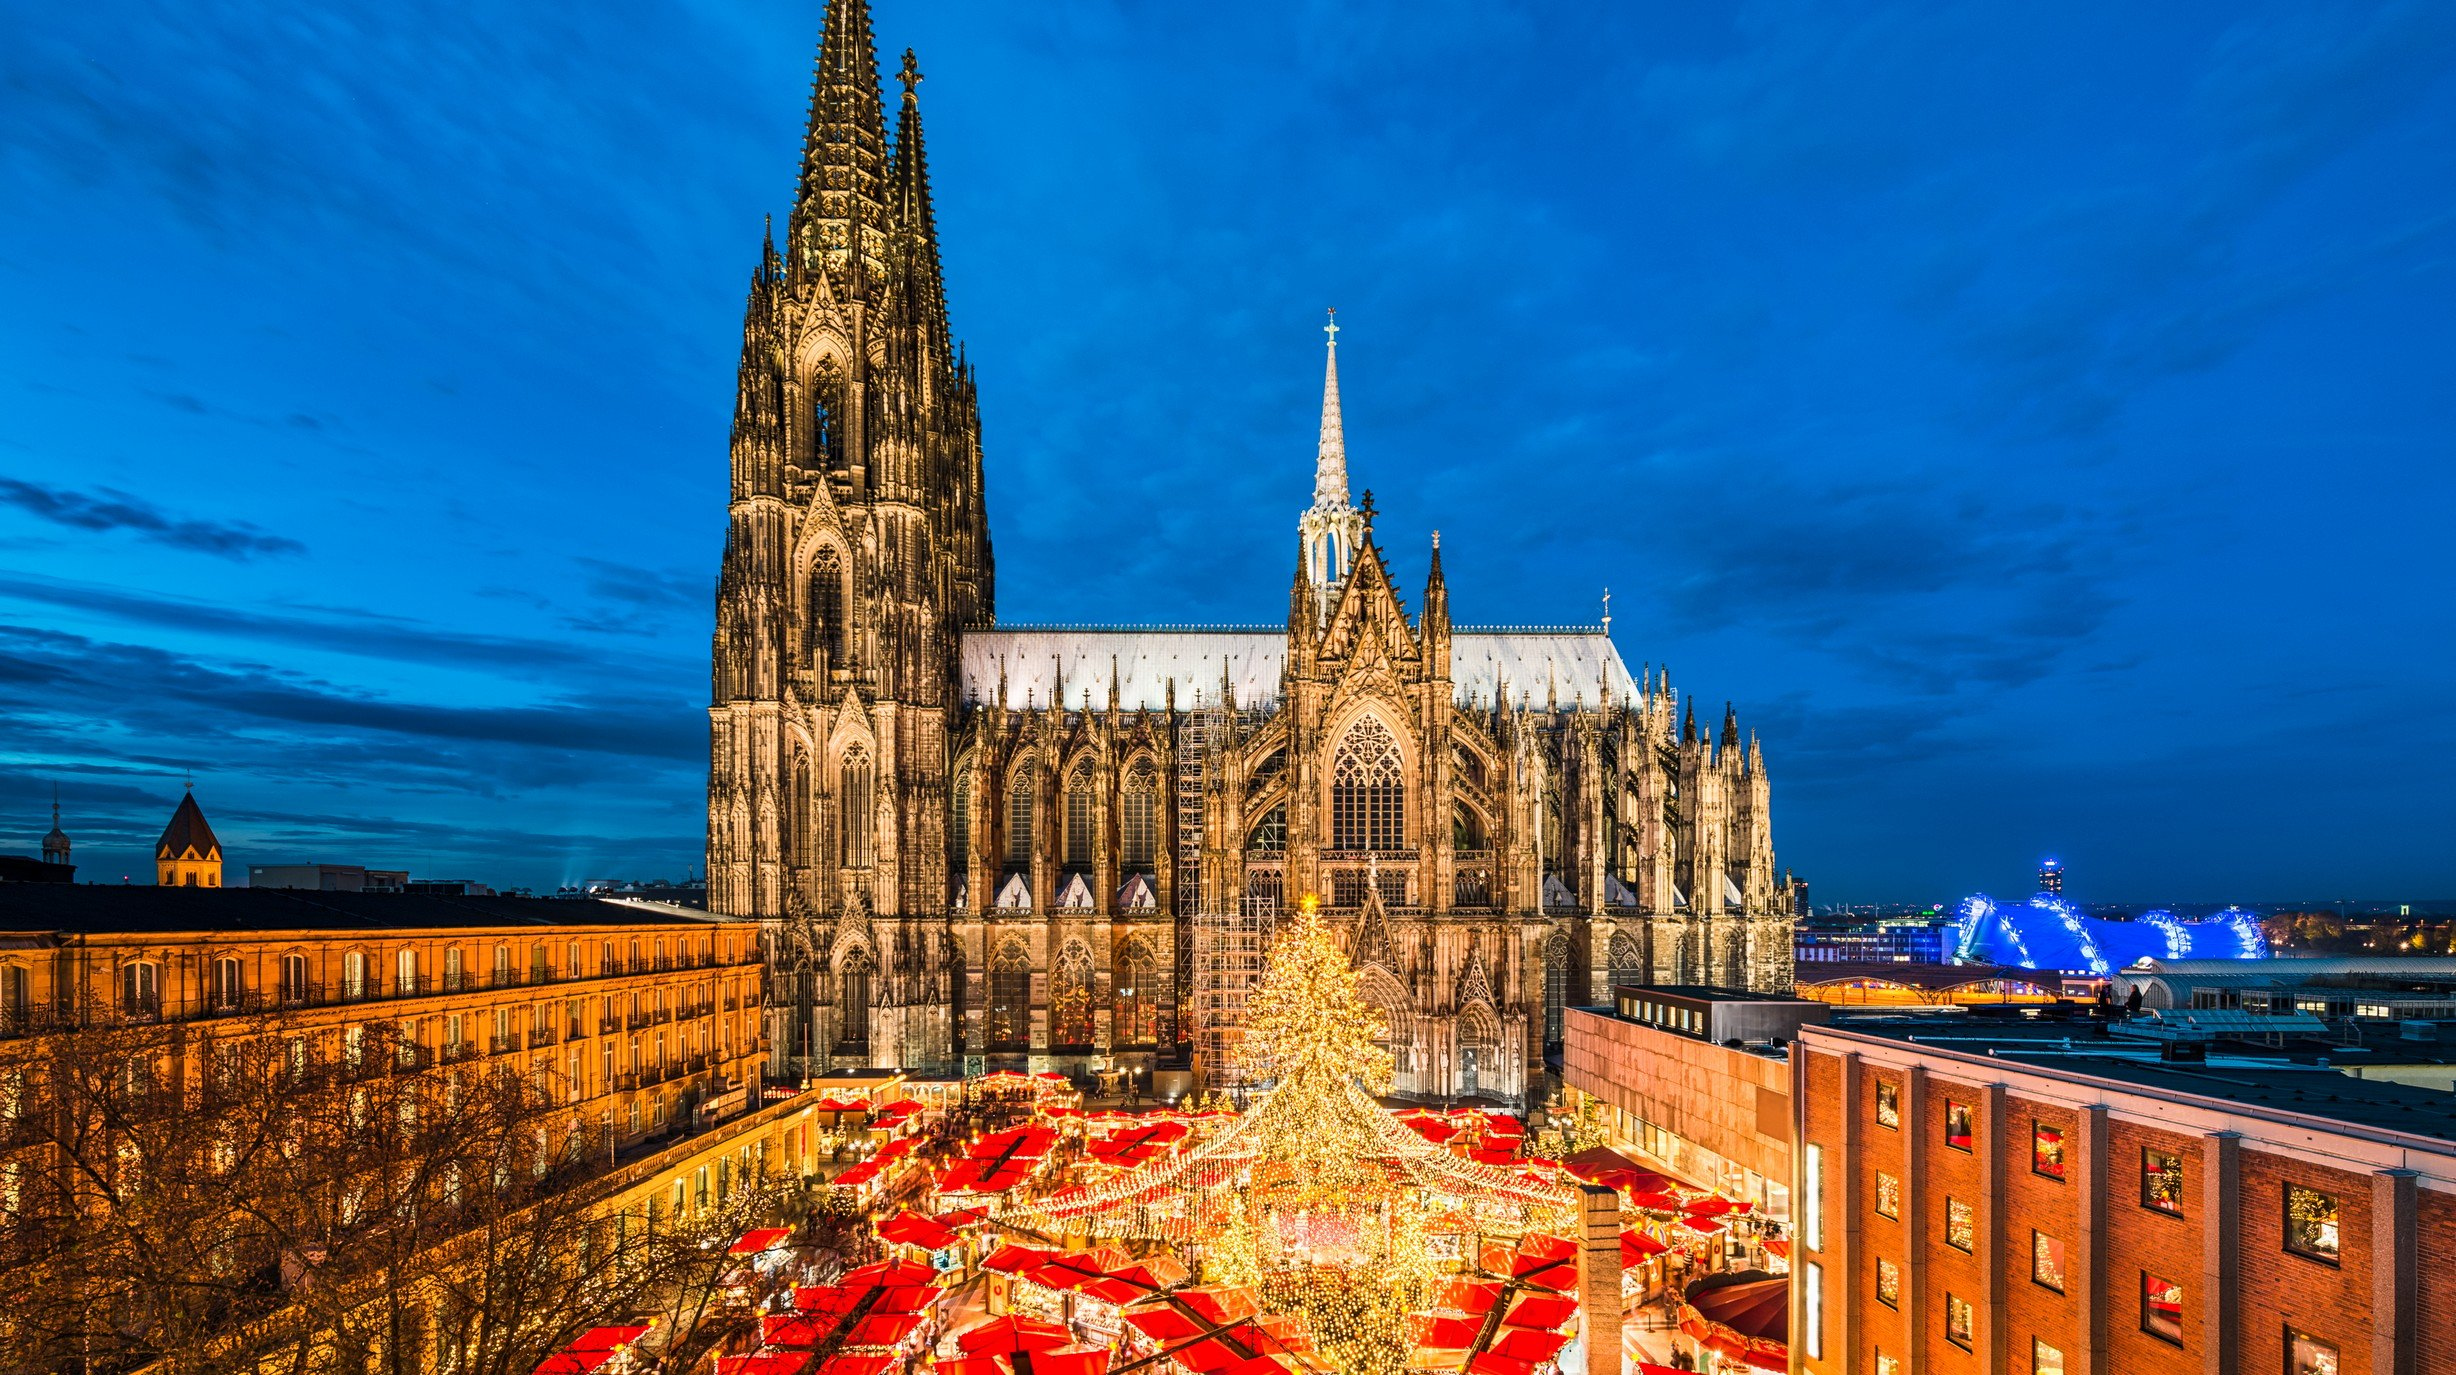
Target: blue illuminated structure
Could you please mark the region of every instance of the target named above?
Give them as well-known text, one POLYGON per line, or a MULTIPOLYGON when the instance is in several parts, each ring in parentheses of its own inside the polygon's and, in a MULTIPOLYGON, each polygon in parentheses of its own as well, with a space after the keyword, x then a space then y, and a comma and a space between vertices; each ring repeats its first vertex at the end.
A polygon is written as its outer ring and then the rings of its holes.
POLYGON ((2002 905, 1984 893, 1965 898, 1957 909, 1952 958, 1955 963, 1981 963, 2104 976, 2142 959, 2267 959, 2270 949, 2255 913, 2233 906, 2207 917, 2187 920, 2165 910, 2149 911, 2129 921, 2087 917, 2058 893, 2040 891, 2022 905, 2002 905))

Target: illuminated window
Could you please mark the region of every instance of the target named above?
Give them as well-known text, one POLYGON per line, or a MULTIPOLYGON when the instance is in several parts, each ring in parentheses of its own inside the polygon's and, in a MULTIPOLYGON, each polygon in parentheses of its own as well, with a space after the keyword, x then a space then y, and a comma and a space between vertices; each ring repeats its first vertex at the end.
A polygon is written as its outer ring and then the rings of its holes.
POLYGON ((2330 1264, 2337 1263, 2341 1249, 2337 1203, 2332 1196, 2289 1183, 2284 1190, 2284 1248, 2298 1255, 2330 1264))
POLYGON ((2065 1245, 2061 1240, 2033 1230, 2032 1235, 2032 1278, 2035 1283, 2061 1293, 2065 1290, 2065 1245))
POLYGON ((950 871, 959 884, 968 870, 971 859, 971 824, 973 776, 969 764, 958 766, 950 786, 950 814, 948 839, 950 850, 950 871))
POLYGON ((1974 1210, 1968 1202, 1947 1196, 1946 1204, 1945 1239, 1947 1244, 1965 1252, 1974 1251, 1975 1229, 1974 1210))
POLYGON ((1973 1118, 1971 1106, 1964 1103, 1948 1100, 1945 1109, 1945 1124, 1946 1144, 1951 1148, 1967 1152, 1973 1149, 1973 1118))
POLYGON ((2033 1156, 2032 1167, 2035 1174, 2059 1180, 2066 1178, 2066 1160, 2064 1134, 2061 1128, 2033 1122, 2033 1156))
POLYGON ((1875 1375, 1900 1375, 1901 1367, 1899 1360, 1879 1349, 1875 1353, 1875 1375))
POLYGON ((1876 1262, 1876 1295, 1879 1301, 1889 1307, 1898 1307, 1900 1298, 1901 1278, 1900 1268, 1896 1262, 1879 1258, 1876 1262))
MULTIPOLYGON (((216 959, 213 966, 213 1006, 220 1010, 233 1010, 239 1007, 244 997, 243 963, 233 956, 216 959)), ((15 1012, 19 1014, 14 1020, 22 1025, 21 998, 18 988, 12 983, 7 1007, 0 1012, 15 1012)), ((22 971, 11 969, 10 974, 22 979, 22 971)))
POLYGON ((2141 1328, 2148 1333, 2178 1344, 2182 1342, 2183 1291, 2180 1285, 2144 1271, 2141 1278, 2141 1328))
POLYGON ((2062 1350, 2033 1338, 2032 1375, 2067 1375, 2062 1350))
POLYGON ((1114 1039, 1118 1045, 1149 1045, 1158 1043, 1162 977, 1157 960, 1148 945, 1139 938, 1129 939, 1120 950, 1113 975, 1114 997, 1114 1039))
POLYGON ((1051 1046, 1089 1046, 1093 1041, 1092 991, 1095 978, 1092 957, 1080 944, 1068 944, 1061 953, 1053 974, 1050 992, 1051 1046))
POLYGON ((848 953, 839 971, 837 1049, 844 1051, 866 1051, 871 995, 872 964, 866 952, 857 948, 848 953))
POLYGON ((1974 1307, 1966 1300, 1948 1292, 1945 1299, 1946 1313, 1945 1318, 1947 1340, 1966 1349, 1972 1348, 1974 1339, 1974 1307))
POLYGON ((1879 1079, 1876 1084, 1876 1120, 1878 1125, 1891 1129, 1898 1129, 1900 1122, 1900 1089, 1897 1083, 1879 1079))
POLYGON ((1809 1143, 1804 1148, 1802 1174, 1804 1193, 1801 1203, 1800 1217, 1802 1242, 1810 1251, 1822 1251, 1822 1147, 1815 1143, 1809 1143))
POLYGON ((1876 1174, 1874 1209, 1880 1216, 1898 1219, 1901 1205, 1901 1183, 1900 1178, 1879 1170, 1876 1174))
POLYGON ((1402 764, 1396 740, 1376 716, 1364 716, 1349 728, 1337 751, 1332 770, 1332 849, 1348 851, 1393 852, 1404 848, 1404 786, 1402 764))
POLYGON ((2142 1170, 2141 1201, 2143 1206, 2180 1217, 2183 1210, 2183 1162, 2180 1154, 2144 1147, 2142 1170))
POLYGON ((996 957, 990 970, 987 1036, 992 1045, 1015 1046, 1029 1043, 1031 1027, 1031 974, 1028 958, 1020 948, 1010 946, 996 957))
POLYGON ((2286 1375, 2341 1375, 2338 1347, 2287 1326, 2285 1330, 2285 1342, 2287 1354, 2286 1375))
POLYGON ((1812 1261, 1805 1264, 1802 1293, 1806 1330, 1805 1355, 1811 1359, 1822 1359, 1824 1355, 1822 1344, 1822 1266, 1812 1261))

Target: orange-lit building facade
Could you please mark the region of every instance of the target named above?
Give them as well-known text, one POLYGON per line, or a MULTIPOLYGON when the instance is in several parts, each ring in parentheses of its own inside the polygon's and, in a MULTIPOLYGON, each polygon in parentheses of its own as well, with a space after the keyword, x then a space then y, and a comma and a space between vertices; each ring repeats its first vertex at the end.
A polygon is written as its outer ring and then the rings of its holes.
POLYGON ((259 890, 11 885, 0 889, 0 1107, 28 1099, 8 1089, 44 1036, 78 1026, 136 1023, 197 1024, 273 1014, 284 1036, 333 1039, 343 1055, 378 1026, 400 1033, 381 1038, 406 1069, 465 1062, 511 1063, 555 1089, 590 1142, 616 1151, 759 1106, 761 957, 756 926, 679 910, 590 900, 478 899, 259 890))
POLYGON ((2337 1375, 2456 1371, 2456 1290, 2432 1279, 2456 1253, 2456 1110, 2446 1094, 2351 1080, 2323 1069, 2285 1065, 2264 1071, 2115 1059, 1964 1035, 1936 1044, 1931 1027, 1899 1032, 1804 1026, 1792 1058, 1799 1148, 1795 1153, 1794 1369, 1814 1375, 2102 1375, 2186 1371, 2337 1375))

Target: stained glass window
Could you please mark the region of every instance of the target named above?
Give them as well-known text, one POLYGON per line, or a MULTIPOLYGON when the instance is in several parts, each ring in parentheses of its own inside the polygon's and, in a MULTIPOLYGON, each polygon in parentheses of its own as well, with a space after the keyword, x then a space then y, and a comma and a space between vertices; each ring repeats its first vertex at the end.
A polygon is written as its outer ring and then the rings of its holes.
POLYGON ((1349 851, 1394 852, 1404 849, 1404 783, 1402 763, 1396 740, 1376 716, 1364 716, 1349 728, 1337 751, 1332 770, 1332 849, 1349 851))

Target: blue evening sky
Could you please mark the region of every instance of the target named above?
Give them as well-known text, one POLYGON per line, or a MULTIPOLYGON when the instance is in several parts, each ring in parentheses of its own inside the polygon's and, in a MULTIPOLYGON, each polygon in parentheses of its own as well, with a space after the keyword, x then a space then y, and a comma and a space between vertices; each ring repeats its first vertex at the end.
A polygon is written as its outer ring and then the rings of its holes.
MULTIPOLYGON (((1229 5, 880 0, 882 52, 917 47, 955 324, 979 369, 1004 620, 1279 620, 1309 482, 1325 303, 1340 307, 1350 464, 1411 587, 1437 527, 1460 621, 1591 622, 1607 584, 1623 656, 1660 663, 1713 719, 1728 697, 1767 742, 1779 852, 1825 902, 2017 891, 2040 853, 2062 854, 2083 900, 2456 895, 2456 632, 2447 531, 2456 493, 2456 5, 2389 4, 1389 3, 1229 5)), ((500 5, 80 1, 0 7, 0 850, 32 851, 56 780, 87 878, 138 877, 188 768, 234 864, 324 859, 528 884, 677 873, 700 858, 708 634, 741 306, 765 214, 788 209, 819 11, 812 0, 500 5)))

